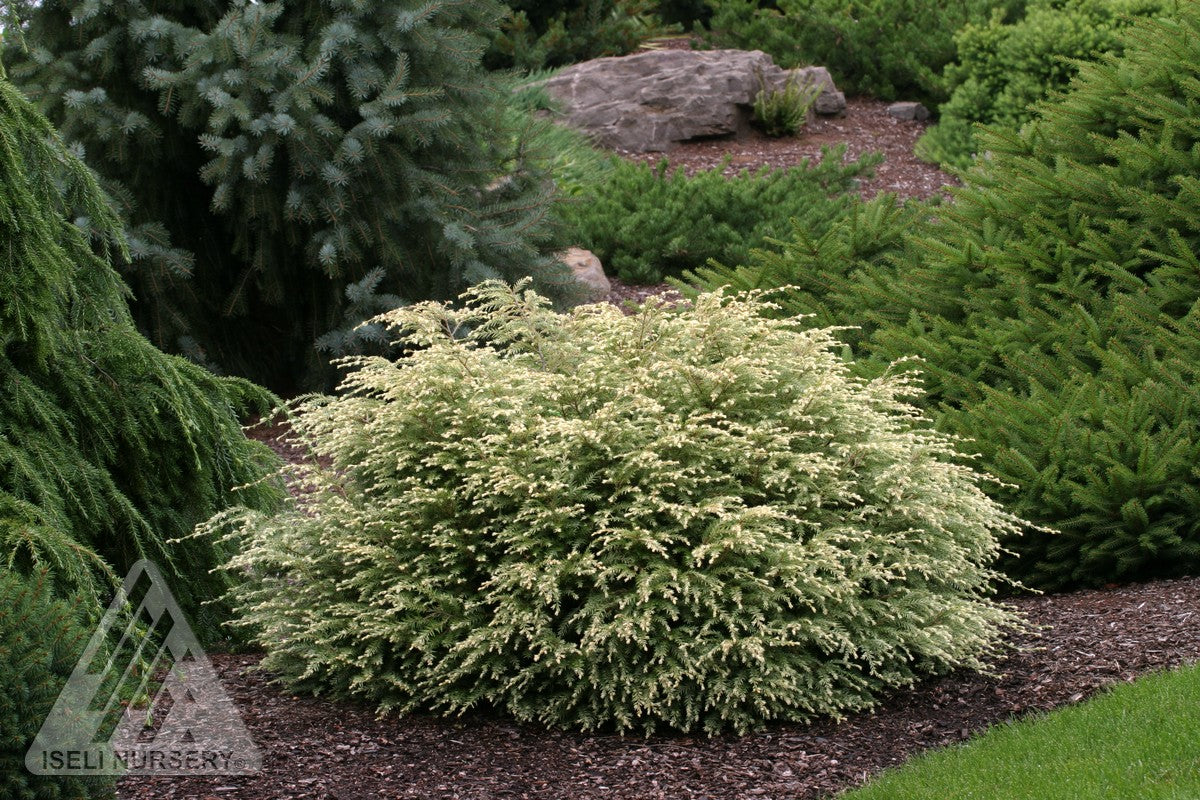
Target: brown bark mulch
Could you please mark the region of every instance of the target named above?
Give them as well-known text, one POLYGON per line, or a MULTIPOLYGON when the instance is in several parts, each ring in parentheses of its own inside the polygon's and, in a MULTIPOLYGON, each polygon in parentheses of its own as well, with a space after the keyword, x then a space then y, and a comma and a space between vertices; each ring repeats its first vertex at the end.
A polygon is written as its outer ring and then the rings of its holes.
POLYGON ((626 159, 656 165, 665 158, 669 171, 682 168, 687 175, 720 167, 727 156, 730 160, 722 172, 727 176, 756 171, 764 166, 779 169, 799 165, 803 160, 819 161, 824 147, 846 144, 845 160, 856 160, 871 152, 883 154, 885 160, 874 168, 872 176, 860 180, 859 193, 866 200, 884 191, 903 197, 926 199, 937 195, 946 196, 945 187, 961 184, 957 179, 934 165, 922 161, 914 155, 914 145, 929 123, 897 119, 889 115, 886 102, 868 98, 849 98, 845 112, 840 116, 815 118, 798 136, 773 138, 753 131, 743 139, 715 139, 683 143, 664 153, 619 153, 626 159))
POLYGON ((1053 596, 1023 597, 1011 601, 1041 633, 1016 635, 1011 643, 1020 648, 995 662, 992 676, 964 672, 937 679, 887 699, 874 713, 856 715, 840 723, 775 724, 745 737, 657 736, 650 739, 559 732, 496 718, 377 717, 371 708, 310 697, 295 697, 269 683, 269 676, 255 669, 259 656, 218 654, 211 657, 263 755, 264 770, 253 778, 124 778, 118 789, 122 800, 161 798, 212 800, 420 798, 427 800, 586 800, 592 798, 643 800, 733 800, 743 798, 827 798, 927 748, 957 743, 992 724, 1082 700, 1108 685, 1200 659, 1200 579, 1183 579, 1053 596))

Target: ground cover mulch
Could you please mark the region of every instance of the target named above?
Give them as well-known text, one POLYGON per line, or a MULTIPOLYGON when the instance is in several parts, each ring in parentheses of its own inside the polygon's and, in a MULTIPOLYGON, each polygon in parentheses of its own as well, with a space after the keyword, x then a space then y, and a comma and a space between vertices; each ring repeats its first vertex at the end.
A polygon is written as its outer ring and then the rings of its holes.
POLYGON ((742 139, 713 139, 682 143, 665 153, 640 153, 618 152, 629 160, 655 165, 665 159, 669 170, 681 169, 689 175, 723 166, 723 173, 731 176, 747 171, 752 173, 765 166, 774 169, 796 166, 806 160, 819 162, 824 148, 846 144, 845 161, 857 160, 871 152, 883 154, 885 160, 873 169, 873 175, 860 180, 859 194, 867 200, 882 192, 889 192, 904 198, 928 198, 946 195, 945 187, 959 185, 957 178, 914 156, 913 145, 927 127, 927 123, 895 118, 888 113, 889 103, 869 98, 849 98, 843 115, 816 118, 796 137, 771 137, 752 131, 742 139))
POLYGON ((370 798, 411 798, 459 800, 628 798, 632 800, 772 798, 828 798, 925 749, 958 743, 990 725, 1085 699, 1108 685, 1200 659, 1200 579, 1182 579, 1052 596, 1020 597, 1011 601, 1039 631, 1012 637, 1013 650, 993 664, 993 674, 959 673, 934 680, 885 700, 876 712, 810 724, 775 724, 745 737, 657 736, 650 739, 552 731, 499 718, 377 717, 369 707, 291 694, 272 685, 268 674, 255 669, 260 655, 214 654, 213 663, 263 754, 264 771, 250 778, 124 778, 118 795, 125 800, 157 798, 363 800, 370 798))

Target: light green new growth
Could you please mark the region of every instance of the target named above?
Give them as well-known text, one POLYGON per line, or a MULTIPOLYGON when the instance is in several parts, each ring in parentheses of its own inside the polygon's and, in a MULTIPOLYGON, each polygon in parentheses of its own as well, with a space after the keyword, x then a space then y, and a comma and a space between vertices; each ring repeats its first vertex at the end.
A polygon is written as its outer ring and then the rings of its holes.
POLYGON ((808 121, 810 111, 821 91, 820 86, 813 84, 801 86, 794 75, 790 76, 782 89, 767 88, 760 72, 758 78, 760 89, 754 98, 753 109, 754 121, 761 126, 768 137, 797 136, 808 121))
POLYGON ((930 672, 978 666, 1015 618, 988 599, 997 534, 1016 534, 1022 523, 984 496, 948 438, 931 430, 903 398, 914 391, 907 374, 892 374, 868 383, 850 377, 829 330, 809 330, 801 321, 769 319, 754 296, 701 295, 684 311, 650 306, 631 317, 608 305, 584 306, 564 316, 531 291, 494 282, 473 289, 461 310, 425 303, 386 315, 413 352, 401 361, 355 358, 341 395, 300 401, 292 430, 327 467, 297 467, 310 493, 302 508, 272 516, 248 511, 218 516, 207 526, 242 546, 228 568, 246 579, 231 593, 242 623, 269 652, 263 664, 296 687, 371 700, 384 710, 501 708, 519 719, 577 728, 745 730, 765 721, 841 714, 871 706, 880 691, 909 684, 930 672))

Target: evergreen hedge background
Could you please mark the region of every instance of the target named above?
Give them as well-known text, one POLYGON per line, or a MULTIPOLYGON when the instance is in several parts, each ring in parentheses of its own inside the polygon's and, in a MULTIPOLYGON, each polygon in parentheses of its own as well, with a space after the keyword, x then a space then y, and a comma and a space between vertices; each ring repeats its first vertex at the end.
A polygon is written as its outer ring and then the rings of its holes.
POLYGON ((1176 5, 1172 0, 1080 0, 1063 4, 1060 0, 1029 0, 1021 17, 1009 21, 997 10, 989 20, 969 23, 955 34, 956 60, 945 68, 944 77, 951 97, 937 109, 940 121, 917 142, 917 154, 923 158, 947 166, 967 168, 978 149, 973 130, 978 123, 1015 130, 1034 116, 1034 104, 1067 87, 1082 61, 1094 60, 1104 53, 1119 53, 1122 46, 1120 31, 1137 18, 1156 15, 1176 5))

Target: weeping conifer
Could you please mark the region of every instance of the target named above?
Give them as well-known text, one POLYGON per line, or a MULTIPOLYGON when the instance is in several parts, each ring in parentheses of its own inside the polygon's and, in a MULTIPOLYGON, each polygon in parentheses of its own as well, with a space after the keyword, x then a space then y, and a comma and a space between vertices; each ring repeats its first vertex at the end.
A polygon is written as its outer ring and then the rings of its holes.
POLYGON ((273 397, 243 379, 220 379, 188 361, 160 353, 136 331, 126 306, 128 292, 108 260, 126 251, 118 220, 86 167, 68 151, 52 127, 11 84, 0 77, 0 384, 0 557, 5 568, 24 572, 36 567, 47 568, 58 592, 79 591, 95 602, 107 597, 110 582, 140 557, 155 559, 169 577, 174 591, 193 613, 223 585, 208 572, 226 555, 206 541, 169 545, 167 540, 187 534, 197 522, 233 503, 273 508, 281 495, 275 484, 259 483, 238 492, 234 488, 260 479, 275 463, 267 448, 247 440, 239 428, 238 415, 269 409, 273 397), (85 214, 92 238, 68 216, 76 210, 85 214))
MULTIPOLYGON (((382 302, 367 302, 368 315, 401 301, 454 296, 467 285, 489 278, 534 275, 543 291, 562 298, 569 285, 565 268, 539 252, 549 244, 548 182, 519 132, 505 122, 495 81, 479 64, 504 7, 494 2, 391 3, 380 0, 303 0, 267 3, 235 2, 49 0, 37 3, 8 3, 22 10, 28 53, 7 51, 12 76, 101 175, 130 227, 130 270, 136 320, 159 347, 183 351, 285 392, 318 380, 325 359, 313 346, 319 336, 346 326, 347 288, 372 284, 382 302)), ((334 337, 325 341, 347 351, 357 343, 334 337)))

